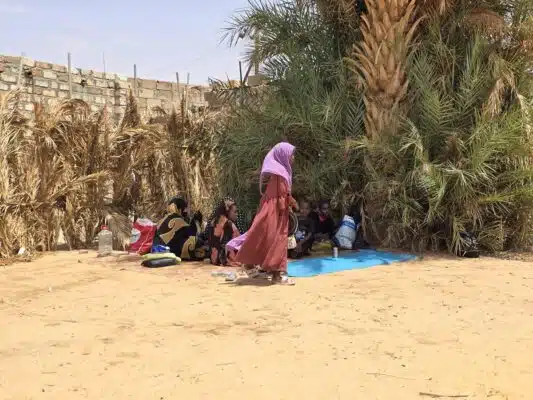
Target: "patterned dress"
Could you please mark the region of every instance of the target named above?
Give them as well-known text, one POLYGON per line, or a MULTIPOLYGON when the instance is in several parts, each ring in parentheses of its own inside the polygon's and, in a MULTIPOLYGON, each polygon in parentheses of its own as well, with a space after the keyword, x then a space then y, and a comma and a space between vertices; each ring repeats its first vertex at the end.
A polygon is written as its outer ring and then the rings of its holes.
POLYGON ((164 245, 169 247, 171 252, 183 260, 202 260, 205 256, 205 249, 201 246, 201 242, 196 238, 197 228, 196 223, 189 224, 183 216, 177 213, 168 213, 159 224, 153 240, 153 245, 164 245))

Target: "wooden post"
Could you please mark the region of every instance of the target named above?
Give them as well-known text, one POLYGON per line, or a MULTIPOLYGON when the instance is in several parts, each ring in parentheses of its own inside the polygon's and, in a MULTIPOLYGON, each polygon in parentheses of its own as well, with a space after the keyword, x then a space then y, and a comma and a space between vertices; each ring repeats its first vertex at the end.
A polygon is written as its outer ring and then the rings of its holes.
MULTIPOLYGON (((259 61, 257 60, 255 60, 254 65, 254 75, 258 75, 259 73, 259 61)), ((254 39, 254 47, 257 48, 258 46, 258 39, 257 35, 254 39)), ((258 34, 259 36, 259 33, 258 34)))
POLYGON ((243 81, 246 82, 253 66, 255 64, 251 63, 250 63, 246 72, 243 78, 243 81))
POLYGON ((134 65, 134 84, 133 91, 136 97, 137 95, 138 97, 138 92, 137 75, 137 67, 135 63, 134 65))
POLYGON ((177 91, 177 103, 180 104, 180 79, 179 74, 180 73, 176 72, 177 91))
POLYGON ((200 172, 198 161, 196 161, 195 170, 195 196, 197 200, 200 198, 200 186, 199 182, 200 172))
POLYGON ((67 55, 68 59, 68 75, 69 93, 69 98, 72 98, 72 72, 71 67, 72 69, 71 62, 71 54, 69 51, 67 55))
POLYGON ((25 55, 25 53, 21 53, 21 55, 19 65, 19 71, 17 81, 17 89, 20 88, 21 84, 23 67, 23 63, 25 55))
POLYGON ((188 71, 187 76, 187 78, 185 90, 184 99, 184 108, 186 113, 188 114, 188 98, 189 90, 190 78, 190 74, 188 71))
POLYGON ((242 63, 243 62, 239 61, 239 68, 240 84, 239 89, 240 97, 240 101, 242 105, 244 101, 244 92, 243 94, 244 87, 243 76, 242 63))

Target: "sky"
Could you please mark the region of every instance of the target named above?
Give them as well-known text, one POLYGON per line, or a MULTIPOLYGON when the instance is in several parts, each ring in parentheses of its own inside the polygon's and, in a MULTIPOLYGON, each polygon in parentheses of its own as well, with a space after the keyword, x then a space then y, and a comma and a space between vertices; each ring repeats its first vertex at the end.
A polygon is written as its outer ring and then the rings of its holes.
POLYGON ((106 71, 133 77, 133 65, 137 64, 137 73, 140 78, 175 81, 177 71, 183 84, 189 72, 192 84, 205 84, 211 76, 218 79, 239 79, 238 62, 244 51, 244 44, 231 48, 225 43, 220 43, 225 27, 232 14, 248 4, 248 0, 156 0, 152 2, 136 0, 91 0, 87 1, 61 0, 0 0, 0 54, 17 56, 23 53, 31 59, 67 65, 67 52, 71 53, 73 67, 104 72, 104 57, 106 71))

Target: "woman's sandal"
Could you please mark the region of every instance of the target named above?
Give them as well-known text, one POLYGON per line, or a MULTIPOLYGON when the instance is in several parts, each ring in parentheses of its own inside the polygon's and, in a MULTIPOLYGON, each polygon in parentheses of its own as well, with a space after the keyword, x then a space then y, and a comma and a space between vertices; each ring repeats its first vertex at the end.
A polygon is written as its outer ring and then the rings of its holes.
POLYGON ((269 279, 269 275, 266 271, 262 271, 257 267, 254 267, 250 268, 243 268, 243 271, 247 278, 254 279, 269 279))
POLYGON ((272 284, 289 286, 293 286, 296 284, 295 280, 285 275, 277 279, 272 279, 272 284))

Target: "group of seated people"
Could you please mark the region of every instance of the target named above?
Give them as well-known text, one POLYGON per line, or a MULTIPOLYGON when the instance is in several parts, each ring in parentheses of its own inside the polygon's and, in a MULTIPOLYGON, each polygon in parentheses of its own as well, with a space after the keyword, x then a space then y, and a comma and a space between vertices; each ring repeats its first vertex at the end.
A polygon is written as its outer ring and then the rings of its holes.
MULTIPOLYGON (((226 244, 246 231, 246 227, 238 211, 236 202, 228 197, 218 202, 216 208, 204 223, 202 214, 197 212, 191 218, 187 201, 176 196, 169 203, 166 214, 159 224, 152 244, 166 246, 175 254, 185 261, 201 261, 208 257, 213 265, 238 266, 235 252, 226 248, 226 244)), ((288 257, 293 258, 299 258, 309 256, 315 245, 335 246, 335 234, 338 227, 330 212, 330 203, 326 200, 319 201, 315 208, 309 200, 301 200, 299 206, 299 211, 297 215, 298 227, 295 233, 296 246, 288 250, 288 257)), ((353 207, 351 213, 357 219, 353 207)))
POLYGON ((336 225, 330 214, 330 206, 328 201, 324 200, 319 202, 317 208, 313 207, 311 202, 307 200, 302 200, 299 205, 298 222, 298 228, 295 234, 296 244, 296 248, 289 250, 289 258, 299 258, 310 255, 312 248, 315 243, 326 242, 330 242, 334 239, 334 235, 336 230, 336 225))
MULTIPOLYGON (((344 221, 336 222, 331 214, 330 202, 327 200, 320 200, 315 208, 309 200, 302 200, 299 205, 298 222, 298 228, 295 234, 296 242, 296 247, 289 251, 289 258, 296 259, 310 255, 314 245, 320 249, 335 247, 346 249, 346 238, 339 243, 338 232, 344 221)), ((353 239, 350 239, 350 249, 355 249, 360 246, 366 247, 367 243, 362 238, 358 229, 361 219, 356 205, 352 205, 349 211, 345 217, 349 217, 352 221, 352 225, 353 239)))
POLYGON ((233 238, 244 232, 242 221, 238 216, 236 204, 232 199, 226 198, 220 202, 208 219, 203 230, 203 215, 198 211, 191 217, 189 213, 189 207, 187 201, 179 197, 175 197, 169 201, 166 214, 158 225, 153 240, 153 246, 167 246, 170 252, 178 256, 185 261, 202 261, 208 257, 214 265, 234 265, 235 254, 226 251, 226 244, 233 238))

